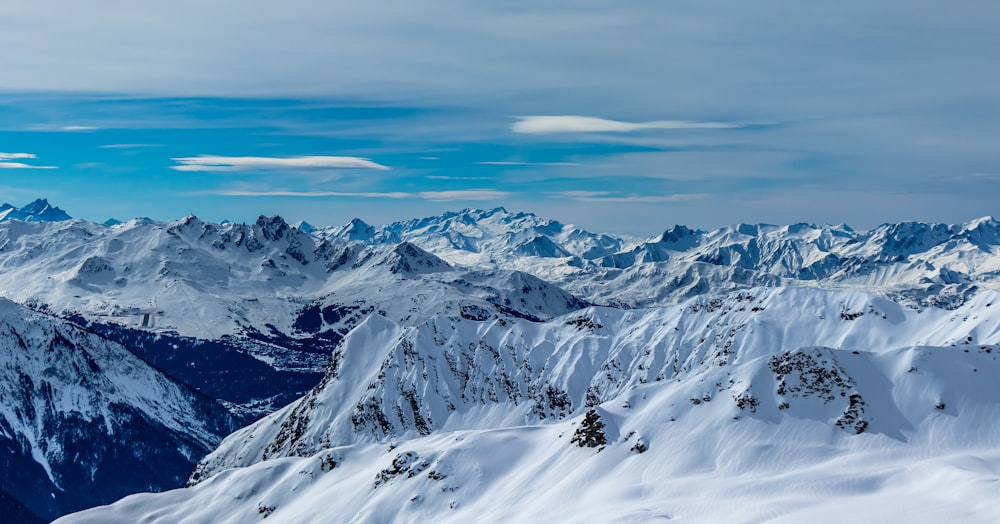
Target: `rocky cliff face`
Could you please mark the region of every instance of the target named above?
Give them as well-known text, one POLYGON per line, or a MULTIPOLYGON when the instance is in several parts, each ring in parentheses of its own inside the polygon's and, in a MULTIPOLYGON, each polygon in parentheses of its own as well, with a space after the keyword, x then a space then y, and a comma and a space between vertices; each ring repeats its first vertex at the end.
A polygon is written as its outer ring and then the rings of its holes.
POLYGON ((151 368, 121 346, 83 330, 72 324, 27 310, 5 300, 0 300, 0 452, 4 463, 0 471, 0 491, 6 493, 4 515, 26 511, 46 521, 65 513, 108 502, 135 491, 158 491, 177 487, 184 481, 195 461, 219 442, 236 424, 228 412, 212 399, 199 394, 151 368))

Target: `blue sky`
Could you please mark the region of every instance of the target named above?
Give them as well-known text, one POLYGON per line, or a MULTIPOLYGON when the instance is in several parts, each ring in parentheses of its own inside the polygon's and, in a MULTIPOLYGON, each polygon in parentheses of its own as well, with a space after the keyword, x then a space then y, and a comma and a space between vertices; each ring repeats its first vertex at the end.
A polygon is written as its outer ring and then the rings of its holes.
POLYGON ((5 26, 0 44, 0 198, 18 206, 43 195, 76 217, 97 220, 143 216, 166 220, 192 213, 206 219, 247 221, 273 213, 319 225, 341 224, 356 216, 374 224, 473 206, 526 210, 595 230, 650 236, 678 222, 705 229, 736 222, 845 222, 856 228, 905 219, 958 222, 997 212, 1000 182, 1000 134, 999 3, 974 0, 951 5, 929 0, 845 1, 828 6, 779 1, 579 1, 474 3, 451 0, 356 2, 297 0, 256 5, 226 0, 146 4, 106 0, 86 4, 59 0, 49 3, 0 6, 5 26))

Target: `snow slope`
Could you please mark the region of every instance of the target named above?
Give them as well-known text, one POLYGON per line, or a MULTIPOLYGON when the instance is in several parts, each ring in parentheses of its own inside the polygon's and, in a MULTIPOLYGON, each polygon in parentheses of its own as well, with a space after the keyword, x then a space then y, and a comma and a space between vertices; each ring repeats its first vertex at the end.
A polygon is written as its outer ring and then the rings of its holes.
POLYGON ((1000 404, 1000 293, 984 291, 956 310, 913 310, 865 293, 795 288, 759 288, 718 297, 700 297, 675 306, 633 311, 592 308, 542 323, 439 316, 407 328, 375 315, 350 333, 334 353, 323 381, 300 401, 232 435, 198 467, 191 487, 156 495, 137 495, 66 518, 63 522, 247 522, 265 518, 275 522, 477 521, 638 521, 727 522, 880 520, 993 522, 1000 517, 1000 503, 992 494, 999 479, 1000 404), (598 447, 578 447, 579 440, 596 442, 598 447))
MULTIPOLYGON (((135 492, 173 488, 182 484, 193 464, 236 426, 225 408, 154 370, 119 345, 93 335, 68 322, 27 310, 0 298, 0 447, 4 467, 0 469, 0 490, 40 518, 48 519, 135 492)), ((4 514, 14 506, 3 506, 4 514)))

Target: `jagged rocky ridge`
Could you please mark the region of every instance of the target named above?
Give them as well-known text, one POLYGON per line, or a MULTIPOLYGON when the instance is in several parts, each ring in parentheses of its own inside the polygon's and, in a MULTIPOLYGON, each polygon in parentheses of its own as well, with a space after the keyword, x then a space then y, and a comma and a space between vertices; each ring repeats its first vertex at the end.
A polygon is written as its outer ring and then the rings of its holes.
POLYGON ((524 270, 595 303, 620 307, 645 307, 675 303, 694 296, 757 286, 805 286, 862 289, 914 306, 956 307, 982 287, 997 289, 1000 272, 1000 222, 989 216, 958 225, 907 222, 885 224, 862 233, 845 226, 739 224, 709 232, 676 225, 653 239, 641 240, 591 232, 526 213, 511 213, 498 207, 490 211, 470 210, 373 227, 357 219, 346 226, 314 230, 319 236, 376 245, 410 241, 447 260, 465 264, 524 270))
POLYGON ((50 205, 46 199, 38 199, 20 209, 8 203, 0 204, 0 221, 5 221, 14 220, 28 222, 45 222, 70 220, 72 218, 64 211, 57 207, 50 205))
POLYGON ((237 426, 230 414, 213 399, 200 394, 153 369, 118 344, 89 333, 71 323, 27 310, 0 298, 0 462, 0 493, 0 514, 6 519, 28 512, 41 521, 49 521, 65 513, 111 501, 136 491, 158 491, 178 487, 183 483, 194 463, 237 426))
POLYGON ((334 353, 322 382, 301 400, 234 434, 200 464, 193 480, 203 479, 219 471, 281 456, 308 456, 335 446, 424 436, 434 432, 505 427, 550 422, 581 414, 584 409, 620 399, 642 384, 677 383, 692 389, 691 403, 695 405, 720 397, 757 417, 775 418, 783 414, 814 419, 854 433, 873 431, 899 438, 932 411, 924 410, 898 417, 871 417, 866 410, 892 414, 900 410, 885 391, 867 392, 848 369, 861 369, 886 355, 912 364, 948 351, 957 356, 965 349, 985 350, 1000 342, 999 295, 989 291, 954 312, 934 308, 919 312, 867 294, 792 288, 759 288, 722 297, 693 299, 678 306, 629 311, 593 307, 541 324, 500 320, 481 322, 440 315, 414 327, 405 327, 374 315, 349 334, 334 353))

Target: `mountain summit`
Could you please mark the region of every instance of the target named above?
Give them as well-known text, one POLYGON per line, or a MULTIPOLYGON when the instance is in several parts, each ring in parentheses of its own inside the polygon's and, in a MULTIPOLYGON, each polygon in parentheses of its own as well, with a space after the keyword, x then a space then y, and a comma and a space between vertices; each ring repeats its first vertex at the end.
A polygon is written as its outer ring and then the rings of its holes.
POLYGON ((17 220, 25 222, 51 222, 71 220, 73 218, 60 208, 50 205, 46 199, 40 198, 21 208, 15 207, 8 203, 0 204, 0 221, 17 220))

